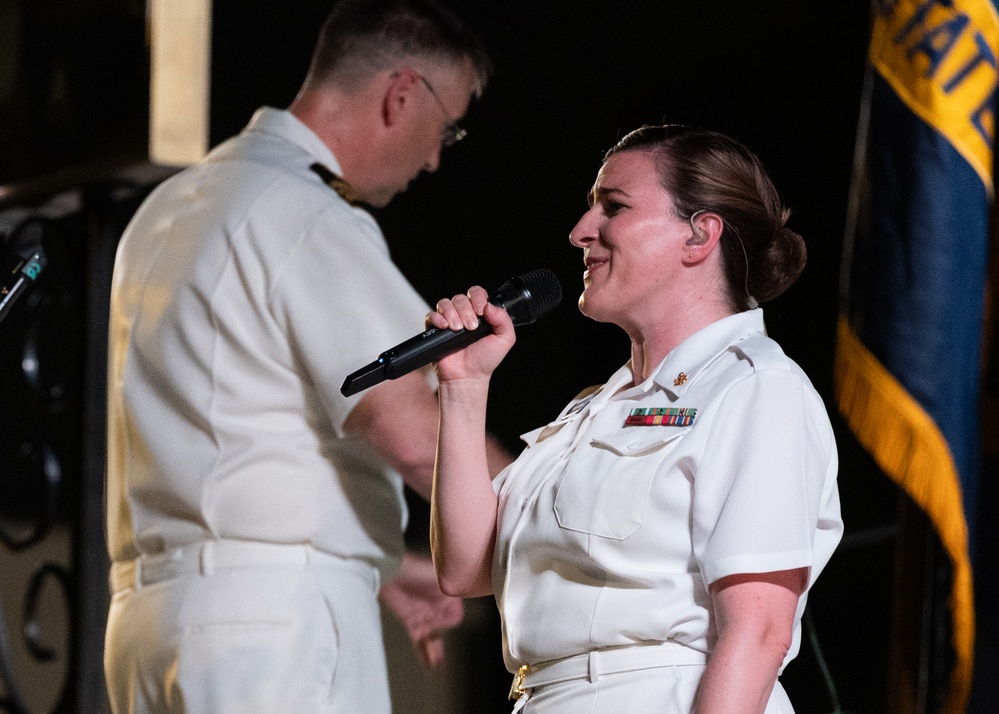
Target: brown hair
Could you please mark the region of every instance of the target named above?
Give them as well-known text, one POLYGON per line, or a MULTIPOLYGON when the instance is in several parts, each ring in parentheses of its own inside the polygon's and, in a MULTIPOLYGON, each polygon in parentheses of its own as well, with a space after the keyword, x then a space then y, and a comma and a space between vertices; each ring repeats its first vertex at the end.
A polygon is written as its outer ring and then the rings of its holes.
POLYGON ((377 72, 392 68, 415 57, 423 57, 440 64, 456 64, 467 58, 472 62, 477 78, 477 94, 481 94, 492 68, 491 62, 482 43, 451 10, 432 0, 339 0, 328 15, 322 27, 311 61, 307 82, 315 84, 332 83, 347 89, 356 89, 377 72))
POLYGON ((725 274, 731 299, 736 310, 741 311, 754 307, 754 301, 763 302, 777 297, 795 282, 806 263, 806 247, 800 235, 785 226, 791 211, 782 205, 776 189, 756 155, 740 143, 721 133, 677 125, 644 126, 628 134, 606 153, 604 161, 618 152, 633 151, 645 153, 653 157, 659 173, 661 186, 673 197, 674 210, 679 218, 688 220, 700 210, 715 213, 723 218, 724 228, 720 243, 725 274))

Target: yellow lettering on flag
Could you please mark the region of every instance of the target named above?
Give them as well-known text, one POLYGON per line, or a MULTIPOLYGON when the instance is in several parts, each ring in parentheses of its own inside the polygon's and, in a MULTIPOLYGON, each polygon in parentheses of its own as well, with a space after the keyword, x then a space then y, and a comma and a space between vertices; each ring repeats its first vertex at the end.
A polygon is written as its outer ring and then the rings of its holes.
POLYGON ((993 97, 996 91, 999 61, 999 18, 991 0, 898 0, 891 11, 875 16, 869 60, 911 110, 943 135, 978 173, 990 195, 992 191, 992 148, 995 132, 993 97))

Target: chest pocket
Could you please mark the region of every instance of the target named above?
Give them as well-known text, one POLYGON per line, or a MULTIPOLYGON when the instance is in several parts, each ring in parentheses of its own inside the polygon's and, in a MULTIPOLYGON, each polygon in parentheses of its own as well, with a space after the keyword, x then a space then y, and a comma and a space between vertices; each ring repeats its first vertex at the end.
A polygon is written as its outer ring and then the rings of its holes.
POLYGON ((627 427, 603 437, 592 439, 589 445, 581 447, 558 485, 554 505, 555 514, 561 528, 611 539, 624 540, 637 531, 644 522, 652 481, 659 464, 674 448, 689 428, 665 427, 627 427))

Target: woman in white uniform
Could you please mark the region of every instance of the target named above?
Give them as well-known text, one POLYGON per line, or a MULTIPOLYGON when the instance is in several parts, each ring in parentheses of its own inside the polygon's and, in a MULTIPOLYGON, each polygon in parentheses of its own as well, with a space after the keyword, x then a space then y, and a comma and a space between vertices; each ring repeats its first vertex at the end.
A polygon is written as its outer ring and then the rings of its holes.
POLYGON ((514 711, 536 714, 683 712, 713 713, 792 712, 777 677, 798 651, 806 594, 843 534, 836 480, 836 448, 824 404, 800 368, 766 335, 760 302, 774 298, 796 280, 805 263, 805 249, 759 160, 742 145, 720 134, 676 126, 639 128, 608 151, 590 194, 590 207, 572 230, 569 240, 583 251, 584 271, 580 310, 594 320, 618 324, 631 338, 631 359, 603 385, 582 391, 553 422, 523 436, 528 446, 516 462, 490 482, 484 440, 488 378, 516 339, 510 318, 478 287, 440 303, 427 321, 439 328, 474 328, 481 318, 493 325, 493 334, 439 362, 441 419, 431 538, 439 581, 449 595, 495 595, 502 616, 504 656, 513 677, 514 711))

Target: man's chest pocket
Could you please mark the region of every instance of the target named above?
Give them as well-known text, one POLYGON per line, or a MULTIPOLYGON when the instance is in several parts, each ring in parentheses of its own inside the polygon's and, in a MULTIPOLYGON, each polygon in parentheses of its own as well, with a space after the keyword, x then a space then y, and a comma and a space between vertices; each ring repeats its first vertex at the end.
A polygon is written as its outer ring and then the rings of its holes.
POLYGON ((594 439, 571 460, 557 487, 554 508, 559 525, 565 529, 617 540, 626 539, 638 530, 644 522, 652 481, 660 463, 672 451, 689 428, 665 427, 637 427, 623 429, 606 436, 594 439))

